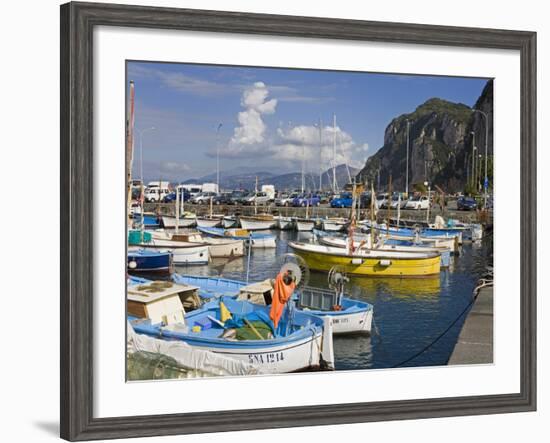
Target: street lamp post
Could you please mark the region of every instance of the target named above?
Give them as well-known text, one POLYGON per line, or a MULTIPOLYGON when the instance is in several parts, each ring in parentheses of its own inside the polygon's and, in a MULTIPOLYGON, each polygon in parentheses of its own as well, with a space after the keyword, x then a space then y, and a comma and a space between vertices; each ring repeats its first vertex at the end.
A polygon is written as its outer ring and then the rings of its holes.
POLYGON ((471 130, 472 140, 472 167, 471 172, 472 170, 471 177, 471 186, 475 188, 475 149, 476 151, 475 142, 475 132, 471 130))
POLYGON ((485 117, 485 156, 484 179, 484 207, 486 210, 487 204, 488 182, 488 136, 489 132, 488 119, 488 114, 483 111, 476 109, 471 110, 479 113, 485 117))
MULTIPOLYGON (((141 223, 140 230, 141 242, 143 242, 144 230, 144 204, 143 206, 144 198, 143 167, 143 134, 148 131, 157 129, 153 126, 151 127, 142 129, 138 131, 139 136, 140 140, 140 177, 141 181, 140 200, 141 204, 140 210, 141 214, 141 223)), ((159 200, 160 198, 160 190, 159 192, 159 200)))

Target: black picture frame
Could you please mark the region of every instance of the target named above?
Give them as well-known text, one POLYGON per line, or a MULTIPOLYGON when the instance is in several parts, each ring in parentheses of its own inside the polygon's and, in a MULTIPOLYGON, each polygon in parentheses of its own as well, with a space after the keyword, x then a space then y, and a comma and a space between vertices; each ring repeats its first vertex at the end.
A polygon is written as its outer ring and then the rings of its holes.
POLYGON ((469 415, 532 411, 536 410, 536 33, 532 32, 304 17, 89 3, 69 3, 61 6, 61 235, 61 363, 61 437, 70 441, 244 430, 469 415), (521 60, 521 173, 520 177, 521 197, 521 291, 520 296, 521 312, 521 388, 519 393, 494 395, 279 408, 144 416, 93 418, 93 227, 94 222, 93 189, 92 98, 93 28, 101 25, 110 26, 220 32, 313 38, 439 45, 459 47, 509 49, 519 51, 521 60))

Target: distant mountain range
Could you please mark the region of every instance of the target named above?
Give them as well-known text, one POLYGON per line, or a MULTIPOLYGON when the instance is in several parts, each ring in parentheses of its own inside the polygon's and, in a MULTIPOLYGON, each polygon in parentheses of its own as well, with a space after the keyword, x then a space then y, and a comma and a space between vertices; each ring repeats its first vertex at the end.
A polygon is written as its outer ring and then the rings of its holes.
MULTIPOLYGON (((262 171, 254 171, 249 167, 243 170, 238 168, 228 171, 220 171, 220 187, 227 190, 234 189, 244 189, 253 190, 256 185, 256 178, 258 181, 258 188, 265 184, 274 185, 277 190, 297 190, 301 189, 302 177, 300 172, 294 172, 281 174, 262 171)), ((336 181, 339 189, 349 182, 349 176, 353 177, 359 172, 359 168, 348 167, 344 164, 336 166, 336 181)), ((319 174, 311 173, 306 173, 305 178, 305 186, 307 190, 317 190, 319 187, 319 174)), ((327 190, 331 189, 333 180, 333 172, 332 168, 323 172, 322 177, 322 188, 327 190)), ((199 184, 216 182, 216 173, 197 178, 186 180, 184 184, 198 183, 199 184)))

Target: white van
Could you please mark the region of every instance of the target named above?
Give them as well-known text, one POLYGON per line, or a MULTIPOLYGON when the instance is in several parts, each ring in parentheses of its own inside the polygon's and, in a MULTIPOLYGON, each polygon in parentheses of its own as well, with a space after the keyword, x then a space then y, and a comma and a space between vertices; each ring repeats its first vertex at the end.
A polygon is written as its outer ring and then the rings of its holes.
POLYGON ((161 187, 149 184, 144 193, 144 198, 146 202, 156 202, 163 201, 164 197, 166 197, 170 192, 169 187, 161 187))

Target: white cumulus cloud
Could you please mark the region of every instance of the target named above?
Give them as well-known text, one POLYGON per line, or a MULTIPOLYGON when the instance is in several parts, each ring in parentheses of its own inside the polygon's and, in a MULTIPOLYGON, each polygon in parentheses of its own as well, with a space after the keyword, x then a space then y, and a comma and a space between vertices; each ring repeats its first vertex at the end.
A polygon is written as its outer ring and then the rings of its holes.
POLYGON ((266 126, 261 115, 272 114, 275 112, 278 100, 274 99, 267 100, 269 93, 267 86, 262 82, 257 82, 244 90, 241 100, 241 105, 246 109, 238 114, 238 118, 239 126, 236 127, 227 147, 223 151, 222 155, 226 157, 240 157, 260 151, 265 140, 266 126))
POLYGON ((325 168, 344 163, 355 167, 363 167, 366 160, 368 148, 368 143, 360 144, 355 142, 350 134, 344 131, 338 126, 323 126, 320 131, 318 125, 301 125, 285 129, 279 128, 277 132, 278 140, 270 149, 279 159, 290 161, 300 161, 305 158, 306 163, 321 164, 325 168))

